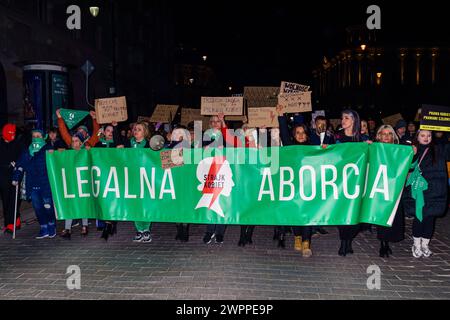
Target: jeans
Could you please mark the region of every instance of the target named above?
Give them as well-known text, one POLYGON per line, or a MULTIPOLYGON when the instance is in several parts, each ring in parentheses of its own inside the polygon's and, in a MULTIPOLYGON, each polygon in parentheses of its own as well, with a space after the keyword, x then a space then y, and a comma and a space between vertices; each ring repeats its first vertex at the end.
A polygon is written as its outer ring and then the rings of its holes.
POLYGON ((36 216, 41 226, 46 226, 49 224, 55 224, 56 220, 54 211, 53 206, 53 202, 52 198, 50 194, 46 194, 39 188, 33 188, 31 195, 31 199, 33 207, 35 211, 36 216))
MULTIPOLYGON (((69 220, 65 220, 65 229, 67 230, 71 230, 72 225, 72 221, 74 220, 70 219, 67 219, 69 220)), ((82 219, 82 226, 86 226, 87 228, 88 224, 88 219, 82 219)))

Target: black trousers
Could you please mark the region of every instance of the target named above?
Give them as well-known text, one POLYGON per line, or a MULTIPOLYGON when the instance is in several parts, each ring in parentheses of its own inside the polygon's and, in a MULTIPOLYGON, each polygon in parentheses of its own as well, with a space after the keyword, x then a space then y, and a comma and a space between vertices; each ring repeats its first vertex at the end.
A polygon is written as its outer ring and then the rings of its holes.
POLYGON ((224 235, 226 228, 227 225, 219 224, 216 225, 212 224, 208 224, 207 227, 206 232, 213 234, 214 233, 217 235, 225 236, 224 235))
MULTIPOLYGON (((308 226, 294 226, 293 228, 292 226, 294 236, 300 236, 302 237, 302 241, 311 241, 312 235, 312 228, 314 227, 308 226)), ((278 225, 276 233, 277 232, 284 235, 290 227, 283 226, 279 226, 278 225)))
POLYGON ((311 241, 312 235, 312 231, 313 227, 309 226, 294 226, 293 229, 294 236, 300 236, 302 237, 302 241, 311 241))
POLYGON ((358 225, 349 225, 347 226, 338 226, 340 240, 354 240, 352 239, 356 237, 360 228, 360 226, 358 225))
POLYGON ((413 237, 418 238, 420 238, 431 239, 434 231, 435 219, 435 217, 424 217, 422 222, 420 222, 415 216, 413 223, 412 229, 413 237))
MULTIPOLYGON (((7 182, 2 182, 0 185, 0 197, 2 201, 3 208, 4 222, 4 226, 10 225, 15 223, 14 219, 15 197, 16 187, 12 186, 11 182, 9 181, 7 182)), ((17 214, 17 218, 21 217, 20 216, 19 211, 19 204, 18 202, 17 214)))

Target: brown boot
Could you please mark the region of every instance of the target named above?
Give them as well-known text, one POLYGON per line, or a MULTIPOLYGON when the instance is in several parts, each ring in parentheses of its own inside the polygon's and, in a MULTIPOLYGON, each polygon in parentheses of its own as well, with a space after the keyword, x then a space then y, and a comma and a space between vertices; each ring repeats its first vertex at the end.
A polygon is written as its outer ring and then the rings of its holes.
POLYGON ((308 258, 312 256, 312 250, 310 248, 310 241, 303 241, 302 244, 302 253, 303 257, 308 258))

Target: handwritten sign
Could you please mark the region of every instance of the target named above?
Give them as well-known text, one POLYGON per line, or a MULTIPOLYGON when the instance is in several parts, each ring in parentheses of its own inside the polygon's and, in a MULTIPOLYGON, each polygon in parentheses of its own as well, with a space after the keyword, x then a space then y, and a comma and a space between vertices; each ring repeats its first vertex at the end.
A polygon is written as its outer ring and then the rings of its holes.
POLYGON ((387 125, 391 125, 392 127, 396 127, 395 126, 398 121, 403 119, 402 115, 399 113, 388 117, 382 118, 383 124, 387 125))
POLYGON ((184 126, 187 126, 190 122, 197 121, 201 121, 202 123, 202 129, 204 130, 208 128, 209 128, 209 121, 210 117, 204 116, 201 115, 201 110, 199 109, 182 108, 181 113, 181 119, 180 124, 184 126))
POLYGON ((311 96, 311 91, 306 92, 291 94, 280 94, 278 97, 278 104, 284 108, 284 113, 293 113, 310 112, 312 111, 311 96))
POLYGON ((104 124, 114 122, 119 122, 126 121, 128 118, 127 110, 126 97, 122 96, 123 97, 119 97, 100 99, 96 99, 95 102, 96 119, 99 124, 104 124))
POLYGON ((268 128, 279 127, 278 116, 275 108, 271 107, 264 107, 262 108, 248 108, 248 115, 249 121, 248 126, 254 128, 260 128, 264 126, 268 128))
POLYGON ((243 115, 239 115, 241 116, 228 116, 224 119, 227 121, 240 121, 246 123, 248 119, 247 120, 247 116, 243 115))
POLYGON ((282 83, 281 81, 280 92, 281 93, 294 93, 305 92, 309 91, 310 87, 308 86, 290 82, 285 82, 284 80, 282 83))
POLYGON ((183 154, 183 149, 181 149, 175 148, 175 149, 163 151, 160 152, 160 156, 162 169, 170 169, 176 167, 180 167, 184 165, 183 154))
POLYGON ((173 121, 176 115, 177 111, 179 107, 178 105, 168 105, 158 104, 155 109, 151 117, 151 122, 155 122, 155 123, 159 122, 164 123, 169 123, 173 121))
POLYGON ((151 121, 151 117, 142 116, 138 116, 137 121, 138 122, 144 122, 142 121, 150 123, 151 121))
POLYGON ((278 95, 280 92, 280 87, 244 87, 244 97, 247 102, 247 107, 276 107, 278 100, 278 95))
POLYGON ((222 113, 225 115, 243 115, 243 97, 201 97, 201 115, 216 115, 222 113))

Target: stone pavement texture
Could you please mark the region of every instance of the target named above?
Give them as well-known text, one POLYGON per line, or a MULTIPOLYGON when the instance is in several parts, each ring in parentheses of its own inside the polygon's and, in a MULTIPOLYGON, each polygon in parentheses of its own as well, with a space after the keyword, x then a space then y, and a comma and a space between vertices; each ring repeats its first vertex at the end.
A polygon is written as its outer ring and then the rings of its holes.
MULTIPOLYGON (((411 254, 410 221, 407 222, 407 238, 401 243, 392 245, 393 255, 389 258, 378 258, 378 243, 375 232, 360 233, 354 242, 354 254, 344 258, 337 255, 339 244, 336 227, 326 228, 331 233, 312 239, 313 257, 306 259, 293 249, 293 235, 288 235, 285 249, 279 249, 272 239, 273 227, 257 227, 254 236, 254 244, 238 248, 239 226, 229 226, 226 231, 224 244, 205 245, 202 241, 205 225, 192 225, 190 231, 191 235, 189 243, 181 243, 174 240, 175 228, 173 224, 153 224, 153 241, 148 244, 134 244, 131 240, 134 235, 132 222, 119 223, 117 234, 105 242, 94 227, 95 221, 91 221, 90 234, 85 238, 81 237, 79 227, 73 229, 72 240, 66 240, 58 237, 54 239, 34 240, 39 228, 37 223, 26 225, 18 232, 16 241, 6 235, 0 234, 0 299, 86 299, 90 300, 107 299, 133 300, 138 299, 216 299, 220 300, 261 299, 314 299, 379 299, 384 300, 413 299, 450 299, 450 215, 438 220, 435 237, 430 244, 434 254, 431 258, 414 259, 411 254), (69 276, 66 272, 69 265, 79 265, 81 272, 81 290, 69 290, 65 284, 69 276), (378 265, 381 270, 381 290, 369 290, 366 285, 369 275, 366 269, 371 265, 378 265)), ((25 218, 33 216, 32 208, 24 211, 25 218)), ((59 231, 64 226, 59 222, 59 231)))

